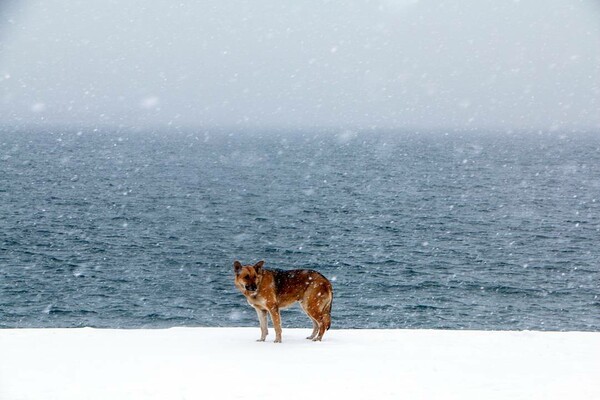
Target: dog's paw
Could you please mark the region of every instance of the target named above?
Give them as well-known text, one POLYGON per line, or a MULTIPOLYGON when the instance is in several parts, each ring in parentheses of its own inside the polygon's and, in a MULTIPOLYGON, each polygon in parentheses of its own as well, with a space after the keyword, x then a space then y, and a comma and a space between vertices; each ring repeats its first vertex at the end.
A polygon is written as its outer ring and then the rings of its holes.
POLYGON ((258 342, 264 342, 265 340, 265 338, 261 338, 256 340, 258 342))
POLYGON ((281 339, 278 339, 274 340, 274 343, 282 343, 282 340, 281 339))

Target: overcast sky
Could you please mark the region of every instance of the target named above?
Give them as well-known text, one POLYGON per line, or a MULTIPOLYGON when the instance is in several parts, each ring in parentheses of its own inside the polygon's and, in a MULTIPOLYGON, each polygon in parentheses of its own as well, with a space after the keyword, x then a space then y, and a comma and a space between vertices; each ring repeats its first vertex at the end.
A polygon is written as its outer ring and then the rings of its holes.
POLYGON ((374 0, 370 1, 226 0, 181 1, 163 0, 98 0, 28 1, 5 3, 0 10, 0 125, 63 124, 68 126, 183 127, 219 127, 296 129, 321 127, 347 129, 389 128, 418 129, 528 129, 557 130, 600 129, 600 2, 593 0, 374 0))

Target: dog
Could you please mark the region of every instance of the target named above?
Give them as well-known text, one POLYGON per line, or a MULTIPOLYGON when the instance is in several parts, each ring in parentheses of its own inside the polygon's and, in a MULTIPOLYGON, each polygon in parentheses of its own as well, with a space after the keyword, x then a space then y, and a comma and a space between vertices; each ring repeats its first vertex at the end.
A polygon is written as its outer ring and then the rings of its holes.
POLYGON ((264 261, 260 261, 253 265, 242 265, 237 259, 234 263, 235 285, 246 298, 248 303, 256 310, 260 324, 261 334, 259 341, 264 341, 268 334, 267 321, 267 312, 270 316, 276 333, 275 343, 282 343, 282 334, 280 309, 288 307, 298 301, 303 309, 313 323, 313 332, 306 338, 315 341, 321 341, 325 332, 331 325, 331 312, 333 297, 333 289, 330 281, 317 271, 306 269, 289 270, 271 269, 263 268, 264 261))

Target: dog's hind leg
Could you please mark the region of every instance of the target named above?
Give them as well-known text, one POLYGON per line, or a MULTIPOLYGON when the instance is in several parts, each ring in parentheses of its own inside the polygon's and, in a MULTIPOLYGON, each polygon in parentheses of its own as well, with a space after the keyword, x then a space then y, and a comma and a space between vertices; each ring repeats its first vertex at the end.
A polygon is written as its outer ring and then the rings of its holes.
POLYGON ((310 336, 306 337, 306 339, 312 340, 316 336, 319 331, 319 327, 316 319, 311 315, 306 307, 304 302, 300 302, 301 307, 310 319, 313 325, 313 330, 310 336))
POLYGON ((317 304, 314 304, 312 307, 308 306, 303 308, 306 313, 310 318, 313 322, 313 331, 311 335, 306 338, 315 341, 320 341, 326 329, 326 325, 324 320, 324 316, 323 312, 317 304))
POLYGON ((331 324, 331 317, 329 313, 325 312, 322 315, 321 319, 319 321, 319 330, 318 335, 314 338, 311 340, 316 341, 321 341, 324 334, 329 328, 331 324))
POLYGON ((324 287, 316 294, 317 298, 313 304, 315 305, 306 309, 307 313, 318 325, 318 333, 314 334, 312 340, 315 341, 321 341, 325 331, 329 329, 331 325, 331 308, 333 297, 331 290, 327 287, 324 287))
POLYGON ((257 341, 265 341, 266 336, 268 335, 267 316, 267 311, 256 308, 256 310, 258 317, 260 325, 261 332, 261 336, 259 340, 257 341))
POLYGON ((318 324, 315 320, 311 318, 311 320, 313 324, 313 330, 310 336, 309 335, 306 339, 312 340, 317 334, 319 330, 319 328, 318 324))
POLYGON ((331 311, 333 296, 330 292, 328 300, 323 310, 321 310, 321 317, 318 321, 319 325, 319 332, 317 336, 312 341, 321 341, 324 334, 331 326, 331 311))

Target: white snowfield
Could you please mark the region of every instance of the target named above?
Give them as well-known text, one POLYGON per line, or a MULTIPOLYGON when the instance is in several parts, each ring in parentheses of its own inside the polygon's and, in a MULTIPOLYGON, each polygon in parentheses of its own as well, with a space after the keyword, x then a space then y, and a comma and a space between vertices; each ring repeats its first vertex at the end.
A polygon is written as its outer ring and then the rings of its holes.
POLYGON ((0 400, 137 399, 307 399, 600 399, 600 333, 564 332, 531 332, 400 330, 329 330, 321 343, 306 341, 309 329, 283 329, 283 344, 275 344, 272 329, 266 343, 255 342, 261 332, 257 328, 178 328, 159 330, 46 329, 0 329, 0 400))

